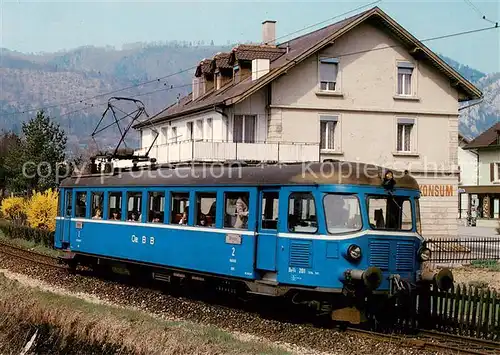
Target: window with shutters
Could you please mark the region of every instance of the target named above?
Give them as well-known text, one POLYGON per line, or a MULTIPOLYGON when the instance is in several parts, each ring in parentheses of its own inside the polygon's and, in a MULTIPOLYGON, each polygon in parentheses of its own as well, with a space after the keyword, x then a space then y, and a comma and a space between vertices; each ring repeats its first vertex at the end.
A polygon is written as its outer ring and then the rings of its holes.
POLYGON ((398 118, 397 121, 397 133, 396 148, 397 152, 401 152, 408 153, 416 151, 414 144, 415 140, 414 138, 415 124, 415 120, 411 118, 398 118))
POLYGON ((412 96, 412 79, 414 68, 413 63, 407 62, 399 62, 397 65, 398 72, 397 75, 397 95, 404 96, 412 96))
POLYGON ((255 143, 256 129, 256 115, 234 115, 233 130, 233 142, 238 143, 255 143))
POLYGON ((322 115, 320 118, 320 150, 336 150, 336 135, 338 120, 338 116, 326 116, 322 115))
POLYGON ((490 163, 490 182, 500 183, 500 162, 496 162, 494 163, 490 163))
POLYGON ((321 91, 339 91, 339 86, 337 80, 338 74, 339 60, 336 58, 319 58, 319 85, 321 91))

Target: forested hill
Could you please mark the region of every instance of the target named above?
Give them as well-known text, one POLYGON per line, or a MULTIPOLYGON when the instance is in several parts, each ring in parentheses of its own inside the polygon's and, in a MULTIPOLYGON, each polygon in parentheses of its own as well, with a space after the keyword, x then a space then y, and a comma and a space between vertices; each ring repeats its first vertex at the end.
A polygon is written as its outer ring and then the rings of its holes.
MULTIPOLYGON (((48 114, 60 122, 63 128, 68 132, 70 142, 84 146, 105 108, 105 104, 110 95, 97 96, 105 93, 136 85, 146 81, 152 81, 151 83, 117 92, 113 95, 126 97, 141 95, 139 99, 143 101, 149 114, 153 114, 173 102, 179 94, 190 92, 193 69, 159 80, 155 80, 194 66, 202 59, 212 57, 215 53, 229 50, 232 46, 218 46, 174 41, 166 43, 146 44, 140 43, 129 45, 121 49, 110 47, 100 48, 89 46, 63 52, 36 54, 28 54, 2 49, 0 53, 0 129, 19 131, 22 122, 34 116, 35 112, 17 114, 17 112, 48 106, 55 106, 46 110, 48 114), (59 103, 72 103, 64 106, 54 105, 59 103)), ((467 136, 476 136, 497 121, 500 116, 500 73, 484 73, 449 58, 442 57, 465 77, 475 83, 484 93, 485 98, 482 104, 463 111, 461 116, 460 129, 467 136)), ((109 143, 114 141, 115 135, 106 133, 109 143)))

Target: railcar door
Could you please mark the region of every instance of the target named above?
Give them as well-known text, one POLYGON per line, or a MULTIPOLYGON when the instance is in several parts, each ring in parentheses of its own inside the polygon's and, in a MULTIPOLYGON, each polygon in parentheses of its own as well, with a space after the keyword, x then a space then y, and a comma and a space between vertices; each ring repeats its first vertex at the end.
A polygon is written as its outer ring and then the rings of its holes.
POLYGON ((63 247, 68 247, 70 242, 71 222, 72 215, 73 209, 73 189, 65 189, 64 203, 63 228, 62 238, 61 242, 63 247))
POLYGON ((266 189, 259 192, 259 214, 257 234, 257 270, 276 271, 276 254, 277 242, 278 222, 279 200, 279 190, 275 189, 266 189))

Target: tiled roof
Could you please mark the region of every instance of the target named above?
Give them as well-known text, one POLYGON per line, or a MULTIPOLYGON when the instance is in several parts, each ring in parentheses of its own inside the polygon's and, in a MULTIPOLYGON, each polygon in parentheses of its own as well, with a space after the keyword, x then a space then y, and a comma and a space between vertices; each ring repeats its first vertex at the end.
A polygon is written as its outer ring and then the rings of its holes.
POLYGON ((212 59, 203 59, 199 64, 196 70, 196 71, 195 75, 199 77, 200 76, 205 74, 209 74, 213 71, 211 71, 212 59))
POLYGON ((267 59, 271 61, 275 60, 286 52, 286 49, 280 48, 275 46, 265 45, 240 45, 232 49, 230 63, 233 64, 237 61, 242 60, 267 59))
MULTIPOLYGON (((266 55, 270 60, 270 72, 253 82, 250 77, 237 83, 229 82, 225 87, 205 95, 197 100, 188 102, 180 107, 171 106, 160 113, 152 117, 149 122, 158 122, 207 109, 212 109, 216 106, 228 106, 241 101, 256 92, 283 73, 324 47, 332 43, 332 41, 341 36, 352 28, 372 17, 376 17, 378 23, 394 33, 404 43, 420 49, 420 54, 447 76, 457 85, 457 89, 464 93, 467 98, 476 98, 481 97, 482 93, 448 65, 377 7, 368 10, 333 24, 285 42, 275 47, 267 45, 241 45, 235 48, 232 53, 218 53, 212 62, 211 70, 215 70, 215 65, 221 68, 232 68, 229 55, 241 56, 241 58, 253 58, 258 55, 266 55), (257 46, 259 51, 253 51, 257 46)), ((146 124, 142 123, 134 127, 138 128, 146 124)))
POLYGON ((495 146, 500 147, 500 144, 498 144, 498 138, 500 134, 500 122, 491 127, 480 135, 474 139, 468 144, 463 148, 468 149, 485 148, 495 146))
POLYGON ((229 58, 230 60, 231 53, 219 53, 214 56, 214 60, 212 63, 212 69, 220 68, 227 69, 232 69, 233 66, 229 63, 229 58), (215 64, 215 68, 213 67, 215 64))

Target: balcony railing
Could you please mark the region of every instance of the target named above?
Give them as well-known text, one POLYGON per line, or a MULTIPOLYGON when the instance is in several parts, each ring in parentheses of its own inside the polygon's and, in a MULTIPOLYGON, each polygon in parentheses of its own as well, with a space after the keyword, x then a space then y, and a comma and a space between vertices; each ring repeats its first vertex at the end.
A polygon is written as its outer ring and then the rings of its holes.
MULTIPOLYGON (((223 141, 192 140, 173 143, 161 144, 153 146, 149 154, 150 158, 156 158, 158 163, 199 162, 216 162, 237 160, 244 161, 283 162, 288 163, 292 162, 313 161, 319 161, 319 144, 315 143, 275 142, 266 142, 242 143, 223 141)), ((136 151, 136 155, 142 155, 146 153, 149 148, 142 148, 136 151)))

